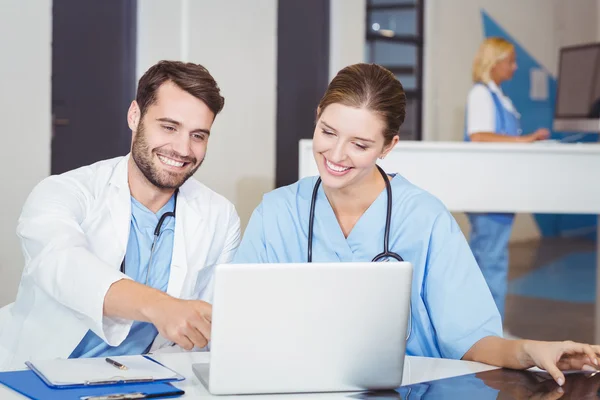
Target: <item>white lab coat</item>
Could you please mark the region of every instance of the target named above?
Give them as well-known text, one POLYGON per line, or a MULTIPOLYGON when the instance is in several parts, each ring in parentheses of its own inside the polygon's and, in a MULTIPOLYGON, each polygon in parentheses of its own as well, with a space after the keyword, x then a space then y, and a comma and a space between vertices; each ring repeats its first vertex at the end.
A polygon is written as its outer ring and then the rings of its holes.
MULTIPOLYGON (((120 272, 120 265, 125 255, 128 240, 131 217, 131 202, 127 174, 129 155, 100 162, 43 180, 32 192, 26 202, 18 222, 17 233, 21 241, 25 265, 16 300, 0 325, 0 370, 24 367, 24 362, 30 359, 67 358, 90 328, 111 346, 118 346, 128 334, 132 321, 122 319, 103 317, 103 302, 109 287, 115 282, 128 277, 120 272)), ((212 276, 215 265, 231 261, 240 239, 239 219, 233 204, 191 177, 180 189, 177 204, 173 252, 167 294, 179 298, 212 301, 212 276)), ((152 350, 171 344, 159 336, 153 344, 152 350)))

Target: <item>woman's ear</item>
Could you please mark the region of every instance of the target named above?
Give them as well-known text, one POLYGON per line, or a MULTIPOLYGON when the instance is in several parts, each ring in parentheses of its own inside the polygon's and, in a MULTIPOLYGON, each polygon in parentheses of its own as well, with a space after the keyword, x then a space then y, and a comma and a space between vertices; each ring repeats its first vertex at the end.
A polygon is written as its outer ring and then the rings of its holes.
POLYGON ((379 158, 382 159, 384 159, 395 146, 399 141, 399 135, 395 135, 389 144, 384 146, 382 153, 379 158))

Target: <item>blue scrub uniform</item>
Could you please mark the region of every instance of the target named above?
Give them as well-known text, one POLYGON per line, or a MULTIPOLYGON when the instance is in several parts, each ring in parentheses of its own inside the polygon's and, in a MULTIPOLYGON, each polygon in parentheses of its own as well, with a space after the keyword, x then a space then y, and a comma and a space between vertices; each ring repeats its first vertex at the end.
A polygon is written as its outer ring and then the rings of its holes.
MULTIPOLYGON (((488 288, 459 226, 441 202, 425 191, 413 185, 400 175, 395 175, 391 182, 393 198, 389 249, 413 264, 413 276, 411 300, 412 331, 407 344, 407 354, 411 355, 460 359, 477 341, 487 336, 501 336, 501 320, 488 288)), ((262 202, 253 213, 234 259, 233 263, 274 263, 307 262, 307 246, 310 204, 316 177, 309 177, 289 186, 277 189, 265 195, 262 202)), ((313 262, 370 262, 383 248, 387 200, 386 191, 382 192, 357 222, 346 239, 321 185, 316 203, 313 239, 313 262)))
MULTIPOLYGON (((514 218, 514 214, 506 213, 467 213, 471 225, 470 246, 473 253, 489 287, 502 319, 504 318, 505 299, 507 291, 507 279, 509 263, 508 245, 514 218)), ((503 106, 500 99, 496 93, 489 89, 488 85, 480 84, 488 89, 492 97, 495 109, 496 133, 512 136, 519 136, 521 132, 519 118, 512 112, 503 106)), ((470 135, 465 131, 465 141, 470 141, 470 135)))

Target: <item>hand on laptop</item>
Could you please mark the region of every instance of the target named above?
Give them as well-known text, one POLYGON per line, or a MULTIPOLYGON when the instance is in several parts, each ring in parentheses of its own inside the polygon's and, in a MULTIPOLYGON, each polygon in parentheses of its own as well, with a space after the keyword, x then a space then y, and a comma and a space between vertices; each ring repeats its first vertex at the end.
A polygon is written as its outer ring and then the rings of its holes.
POLYGON ((178 345, 186 350, 191 350, 195 347, 205 347, 210 339, 212 312, 212 308, 211 304, 198 300, 183 300, 175 298, 170 298, 156 306, 153 311, 150 319, 163 337, 174 342, 178 345))

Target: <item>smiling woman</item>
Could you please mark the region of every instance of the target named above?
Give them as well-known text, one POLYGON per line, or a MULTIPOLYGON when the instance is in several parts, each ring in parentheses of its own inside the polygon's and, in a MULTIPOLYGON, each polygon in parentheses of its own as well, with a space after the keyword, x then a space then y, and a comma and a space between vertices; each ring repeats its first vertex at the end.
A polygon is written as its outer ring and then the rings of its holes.
POLYGON ((313 151, 322 184, 318 185, 319 177, 309 177, 266 194, 252 216, 234 259, 236 263, 296 263, 309 261, 308 253, 315 262, 369 262, 383 250, 397 255, 412 264, 411 321, 406 350, 409 355, 452 358, 480 361, 488 364, 520 369, 536 365, 547 370, 561 385, 565 379, 559 369, 596 368, 598 347, 569 342, 514 341, 502 339, 501 319, 490 292, 458 224, 440 201, 397 174, 380 173, 375 162, 386 155, 398 141, 399 131, 405 117, 406 98, 402 85, 391 72, 376 64, 357 64, 342 69, 331 82, 319 105, 313 139, 313 151), (314 226, 310 223, 314 211, 314 226), (389 180, 390 192, 385 187, 389 180))

